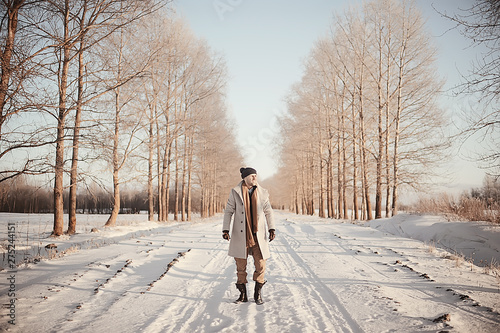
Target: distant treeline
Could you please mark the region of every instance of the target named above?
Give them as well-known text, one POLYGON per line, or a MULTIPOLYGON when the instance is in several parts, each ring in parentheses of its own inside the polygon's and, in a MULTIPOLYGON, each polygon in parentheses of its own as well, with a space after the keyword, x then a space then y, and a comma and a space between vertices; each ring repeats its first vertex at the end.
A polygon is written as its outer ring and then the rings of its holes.
MULTIPOLYGON (((21 213, 53 213, 54 209, 52 188, 42 187, 27 184, 23 177, 19 177, 13 180, 0 183, 0 212, 21 213)), ((84 190, 78 195, 77 206, 77 213, 90 214, 110 214, 113 207, 113 193, 101 188, 84 190)), ((148 211, 148 200, 147 189, 139 190, 128 190, 124 189, 121 195, 120 214, 134 214, 148 211)), ((199 196, 195 195, 192 209, 195 213, 200 211, 199 196)), ((65 201, 64 212, 68 213, 68 201, 69 191, 64 191, 65 201)), ((169 207, 174 207, 174 195, 172 195, 170 201, 169 207)), ((155 200, 154 210, 157 214, 157 196, 155 200)))

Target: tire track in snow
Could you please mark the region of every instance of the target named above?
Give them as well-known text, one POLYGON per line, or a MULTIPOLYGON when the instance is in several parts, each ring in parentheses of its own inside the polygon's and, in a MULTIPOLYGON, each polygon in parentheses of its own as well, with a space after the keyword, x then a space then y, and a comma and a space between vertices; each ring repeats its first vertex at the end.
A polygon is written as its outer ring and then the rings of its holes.
POLYGON ((153 319, 146 323, 140 330, 148 333, 159 332, 213 332, 220 331, 229 326, 234 322, 233 318, 218 310, 218 304, 224 303, 223 298, 231 279, 232 267, 229 263, 230 259, 225 251, 221 249, 222 244, 219 240, 216 247, 207 252, 198 250, 192 250, 185 260, 172 268, 165 278, 155 284, 151 291, 161 290, 167 298, 168 307, 162 309, 155 314, 153 319), (205 256, 209 260, 201 261, 195 256, 205 256), (199 263, 204 262, 201 266, 193 266, 193 263, 199 263), (221 273, 221 267, 227 268, 221 273))
MULTIPOLYGON (((398 259, 392 264, 385 264, 389 267, 393 267, 394 269, 393 274, 403 271, 405 276, 420 283, 410 283, 406 285, 405 294, 409 297, 420 300, 425 299, 431 299, 436 300, 449 298, 450 294, 450 288, 429 278, 427 274, 418 271, 405 264, 398 266, 398 259), (436 284, 436 288, 432 291, 423 285, 430 283, 436 284), (410 293, 412 289, 415 293, 410 293), (398 269, 396 272, 396 266, 398 269), (402 270, 401 268, 407 268, 402 270)), ((458 295, 456 303, 444 302, 439 302, 438 306, 447 308, 447 311, 453 313, 460 312, 460 316, 465 315, 471 316, 476 320, 483 322, 486 321, 493 325, 499 325, 500 323, 496 316, 492 315, 490 311, 484 311, 472 301, 468 303, 463 300, 459 301, 460 297, 458 295)), ((399 253, 391 249, 384 248, 385 251, 395 253, 399 253)), ((390 281, 395 279, 391 272, 391 277, 384 274, 383 275, 388 277, 390 281)), ((410 264, 412 260, 406 259, 410 264)), ((367 264, 357 258, 362 263, 367 264)))
MULTIPOLYGON (((101 317, 105 318, 115 305, 123 300, 140 293, 141 291, 145 291, 150 283, 157 279, 165 268, 171 256, 171 250, 164 247, 165 242, 157 242, 153 243, 149 242, 146 250, 142 248, 142 244, 133 243, 128 245, 139 246, 132 252, 124 253, 115 260, 115 265, 120 262, 123 264, 117 269, 109 270, 106 276, 101 275, 101 279, 91 281, 87 280, 88 284, 86 288, 90 289, 93 284, 98 288, 92 288, 93 294, 79 300, 79 308, 69 310, 66 316, 66 321, 53 328, 57 332, 74 332, 88 330, 88 327, 99 321, 101 317)), ((85 287, 82 283, 86 282, 82 280, 80 284, 85 287)))
MULTIPOLYGON (((367 263, 359 258, 357 254, 363 251, 355 251, 354 249, 346 247, 344 243, 350 239, 344 238, 336 233, 333 232, 325 234, 330 234, 334 237, 327 238, 327 241, 333 241, 340 250, 345 253, 352 253, 353 255, 349 257, 365 267, 371 271, 387 279, 391 279, 391 277, 387 274, 373 265, 367 263)), ((302 225, 301 227, 303 234, 307 237, 307 241, 319 246, 328 252, 337 257, 338 257, 338 253, 333 251, 331 245, 326 245, 319 241, 314 229, 307 226, 302 225)), ((358 247, 369 250, 371 254, 378 255, 372 249, 367 247, 363 245, 353 245, 353 247, 358 247)), ((297 243, 296 248, 300 247, 300 242, 293 237, 293 242, 297 243)), ((360 270, 359 272, 361 276, 365 276, 364 271, 360 270)), ((289 222, 296 224, 297 223, 289 220, 289 222)), ((347 263, 344 259, 342 263, 347 263)), ((366 252, 363 253, 367 254, 366 252)))
MULTIPOLYGON (((19 306, 23 319, 19 324, 20 328, 30 331, 34 329, 43 331, 48 330, 61 332, 66 330, 79 315, 81 311, 89 311, 88 305, 94 303, 96 298, 100 298, 102 295, 97 296, 96 290, 102 291, 109 287, 115 280, 119 280, 122 271, 127 269, 127 260, 135 253, 119 254, 115 251, 102 255, 101 249, 95 249, 97 256, 96 260, 83 264, 73 264, 73 260, 78 260, 79 255, 64 257, 58 260, 40 263, 40 268, 47 270, 61 271, 56 276, 43 275, 37 284, 30 285, 25 283, 20 289, 20 294, 32 293, 31 289, 37 288, 41 285, 47 285, 47 289, 40 292, 41 298, 35 302, 26 303, 23 299, 19 306), (53 327, 41 327, 39 321, 31 314, 36 312, 38 316, 46 316, 52 318, 50 322, 45 320, 41 322, 47 324, 51 322, 53 327), (69 293, 72 300, 72 304, 61 304, 61 299, 67 299, 69 293), (29 324, 34 326, 29 328, 29 324)), ((112 249, 119 245, 113 244, 107 249, 112 249)), ((137 249, 135 255, 141 254, 141 249, 137 249)), ((142 256, 149 256, 143 252, 142 256)))
MULTIPOLYGON (((287 297, 283 306, 288 307, 290 311, 297 312, 297 306, 310 315, 305 316, 298 314, 297 318, 301 318, 316 321, 313 323, 306 322, 298 323, 290 323, 292 329, 302 329, 313 332, 314 330, 325 331, 360 332, 364 332, 342 304, 336 294, 324 283, 320 279, 295 250, 301 244, 296 239, 288 234, 281 233, 278 239, 282 247, 274 246, 274 252, 276 253, 277 259, 273 261, 286 278, 297 281, 297 279, 300 286, 296 287, 296 283, 292 284, 285 284, 294 300, 303 304, 296 304, 294 308, 290 308, 290 302, 287 297), (299 327, 302 325, 306 325, 306 327, 299 327)), ((272 274, 276 274, 276 269, 274 269, 272 274)))
MULTIPOLYGON (((427 318, 416 318, 414 319, 427 320, 437 317, 440 314, 448 312, 454 317, 458 316, 460 318, 469 317, 469 320, 476 320, 479 322, 488 322, 493 327, 500 324, 496 316, 485 309, 475 306, 473 302, 468 302, 460 301, 458 297, 455 303, 446 301, 450 296, 449 289, 444 285, 429 279, 425 273, 418 272, 405 265, 408 269, 400 270, 402 269, 395 270, 396 264, 389 264, 378 261, 365 261, 364 259, 370 260, 374 256, 381 257, 389 261, 388 255, 397 263, 396 257, 402 255, 390 248, 382 247, 382 250, 387 254, 381 255, 379 250, 375 251, 364 245, 353 245, 369 250, 365 257, 358 257, 353 249, 347 247, 343 244, 349 240, 334 234, 335 238, 330 239, 337 246, 347 253, 353 252, 352 258, 359 264, 378 275, 374 280, 372 276, 366 281, 372 284, 388 285, 388 288, 384 288, 386 293, 392 288, 396 288, 398 295, 403 295, 406 301, 415 302, 421 301, 426 303, 426 306, 435 308, 435 316, 427 318), (378 268, 377 265, 383 265, 385 267, 394 269, 385 272, 378 268), (404 278, 410 282, 395 286, 395 281, 402 281, 404 278), (427 283, 436 283, 436 288, 429 290, 427 283), (402 274, 404 277, 398 277, 394 274, 402 274), (427 301, 432 299, 432 305, 427 301)), ((306 233, 308 241, 320 246, 333 255, 337 255, 331 248, 311 237, 309 233, 306 233)), ((400 305, 403 301, 400 297, 392 295, 388 295, 387 299, 396 301, 400 305)), ((407 258, 406 261, 411 262, 407 258)))
MULTIPOLYGON (((221 241, 216 242, 214 247, 212 240, 212 235, 208 236, 204 233, 196 235, 199 231, 196 226, 191 229, 193 236, 189 241, 169 241, 168 246, 162 247, 157 251, 149 246, 147 252, 139 248, 133 253, 132 262, 120 278, 112 281, 79 310, 73 322, 64 324, 64 331, 80 331, 89 332, 113 322, 115 331, 136 331, 159 332, 169 331, 167 328, 177 324, 171 314, 177 311, 181 314, 181 325, 171 330, 178 332, 192 332, 194 327, 198 324, 197 320, 200 316, 199 306, 203 304, 204 290, 203 282, 215 280, 205 272, 220 274, 220 260, 226 258, 221 256, 221 241), (176 254, 180 251, 185 251, 188 247, 193 249, 184 258, 174 265, 159 281, 158 276, 165 271, 167 263, 171 261, 172 250, 176 254), (197 256, 207 257, 209 260, 192 259, 197 256), (187 326, 185 325, 194 321, 195 323, 187 326), (155 281, 154 286, 149 285, 155 281)), ((211 326, 214 321, 209 321, 211 326)))

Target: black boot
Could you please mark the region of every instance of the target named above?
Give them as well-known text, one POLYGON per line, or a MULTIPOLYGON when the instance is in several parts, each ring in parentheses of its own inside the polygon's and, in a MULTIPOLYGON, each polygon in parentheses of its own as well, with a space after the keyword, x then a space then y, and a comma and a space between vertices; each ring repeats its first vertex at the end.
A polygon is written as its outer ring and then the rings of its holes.
POLYGON ((240 295, 238 299, 235 302, 235 303, 248 302, 246 287, 246 285, 244 284, 236 284, 237 289, 240 291, 240 295))
POLYGON ((262 299, 261 292, 261 290, 263 286, 267 281, 265 281, 262 283, 256 282, 255 286, 254 295, 254 299, 257 305, 260 305, 264 303, 262 299))

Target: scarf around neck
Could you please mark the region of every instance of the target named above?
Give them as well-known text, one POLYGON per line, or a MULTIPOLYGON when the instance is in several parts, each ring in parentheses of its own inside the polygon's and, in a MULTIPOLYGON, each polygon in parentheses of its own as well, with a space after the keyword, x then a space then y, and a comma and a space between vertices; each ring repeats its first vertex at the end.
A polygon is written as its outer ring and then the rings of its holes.
POLYGON ((247 247, 253 247, 256 243, 254 238, 254 234, 258 232, 257 213, 257 190, 255 185, 252 193, 250 196, 249 191, 252 187, 248 187, 244 181, 243 182, 241 187, 246 219, 246 241, 247 247))

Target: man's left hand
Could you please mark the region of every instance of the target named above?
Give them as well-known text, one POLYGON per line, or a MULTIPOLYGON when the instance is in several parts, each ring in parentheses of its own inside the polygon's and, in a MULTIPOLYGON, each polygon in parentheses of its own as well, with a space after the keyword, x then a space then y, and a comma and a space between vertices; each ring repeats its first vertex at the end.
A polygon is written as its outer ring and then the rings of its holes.
POLYGON ((274 229, 270 229, 269 232, 269 240, 270 242, 275 239, 275 231, 274 229))

